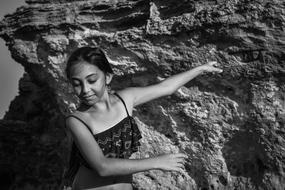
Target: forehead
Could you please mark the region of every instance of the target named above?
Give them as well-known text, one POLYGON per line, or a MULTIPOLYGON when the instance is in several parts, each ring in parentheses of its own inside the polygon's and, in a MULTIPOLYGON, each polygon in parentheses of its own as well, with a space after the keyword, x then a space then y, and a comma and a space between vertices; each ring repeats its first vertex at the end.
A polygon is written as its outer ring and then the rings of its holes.
POLYGON ((90 64, 85 62, 79 62, 72 66, 70 70, 70 74, 71 78, 75 77, 78 78, 84 78, 89 75, 92 74, 98 74, 103 72, 95 65, 90 64))

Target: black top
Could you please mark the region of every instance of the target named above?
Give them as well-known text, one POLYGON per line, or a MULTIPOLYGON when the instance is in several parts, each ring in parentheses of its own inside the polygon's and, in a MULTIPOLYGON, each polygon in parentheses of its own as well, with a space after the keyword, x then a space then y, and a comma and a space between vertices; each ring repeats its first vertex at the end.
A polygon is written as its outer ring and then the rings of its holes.
MULTIPOLYGON (((121 120, 120 122, 104 131, 93 135, 98 144, 102 150, 105 157, 112 158, 130 158, 131 154, 137 151, 140 144, 139 139, 141 139, 141 134, 135 121, 134 118, 129 115, 126 105, 122 98, 116 93, 114 94, 121 100, 124 105, 125 109, 127 113, 127 117, 121 120)), ((78 149, 75 143, 73 141, 70 157, 68 170, 64 173, 64 181, 65 185, 70 186, 73 181, 77 171, 81 164, 90 169, 92 168, 89 165, 85 160, 78 149)), ((91 134, 93 134, 89 127, 83 120, 78 117, 74 115, 70 115, 65 118, 74 117, 80 121, 90 130, 91 134)))

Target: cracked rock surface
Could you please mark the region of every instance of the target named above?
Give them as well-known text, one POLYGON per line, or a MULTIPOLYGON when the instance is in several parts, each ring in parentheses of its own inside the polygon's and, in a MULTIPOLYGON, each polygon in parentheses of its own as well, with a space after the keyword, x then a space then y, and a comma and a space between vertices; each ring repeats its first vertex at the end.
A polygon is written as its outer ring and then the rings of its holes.
POLYGON ((25 73, 19 82, 19 95, 11 102, 9 110, 0 122, 0 175, 6 179, 2 186, 11 186, 15 189, 60 189, 62 174, 68 158, 68 143, 64 132, 63 117, 74 110, 78 102, 66 80, 64 72, 66 58, 75 48, 87 45, 103 47, 116 73, 111 86, 115 90, 130 86, 143 86, 155 83, 167 77, 202 64, 209 60, 217 60, 224 72, 220 74, 203 74, 188 83, 172 95, 150 102, 136 108, 134 115, 143 136, 141 149, 132 158, 144 158, 164 153, 183 152, 189 155, 183 174, 153 170, 134 174, 134 185, 139 189, 177 189, 225 190, 229 189, 242 190, 283 190, 285 186, 285 16, 285 4, 283 0, 178 0, 106 0, 102 1, 82 0, 26 0, 26 5, 18 8, 16 12, 6 15, 0 23, 0 37, 4 39, 14 60, 25 67, 25 73))

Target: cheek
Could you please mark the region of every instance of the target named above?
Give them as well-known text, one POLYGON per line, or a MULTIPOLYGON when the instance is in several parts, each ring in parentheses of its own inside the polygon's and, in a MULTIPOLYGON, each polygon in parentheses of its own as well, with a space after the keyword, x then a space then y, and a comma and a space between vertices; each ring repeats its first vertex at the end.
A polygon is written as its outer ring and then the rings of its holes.
POLYGON ((79 87, 73 87, 74 92, 78 95, 81 93, 81 88, 79 87))

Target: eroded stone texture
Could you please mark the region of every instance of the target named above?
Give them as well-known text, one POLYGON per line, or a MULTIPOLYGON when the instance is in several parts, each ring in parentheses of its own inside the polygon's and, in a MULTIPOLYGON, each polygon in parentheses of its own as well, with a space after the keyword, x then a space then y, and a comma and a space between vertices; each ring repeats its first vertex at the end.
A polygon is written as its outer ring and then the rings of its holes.
POLYGON ((89 45, 102 47, 106 52, 114 68, 116 75, 112 83, 114 90, 129 86, 143 86, 155 83, 169 76, 202 64, 209 60, 217 60, 225 72, 216 75, 204 74, 191 81, 171 96, 161 98, 136 108, 134 115, 143 134, 142 147, 133 157, 142 158, 163 153, 184 152, 189 155, 183 174, 155 171, 139 173, 134 176, 134 185, 141 189, 284 189, 285 142, 285 94, 284 74, 285 54, 285 3, 281 0, 265 0, 253 1, 243 0, 195 1, 153 0, 121 1, 26 0, 27 5, 18 9, 15 13, 6 16, 0 24, 0 36, 5 40, 14 59, 25 67, 26 74, 20 82, 20 94, 11 104, 9 110, 1 124, 1 134, 6 134, 1 143, 1 164, 8 170, 14 171, 11 176, 15 189, 55 189, 60 186, 60 177, 67 159, 68 148, 64 133, 62 118, 76 107, 78 102, 64 76, 65 61, 69 53, 78 47, 89 45), (23 155, 26 160, 10 151, 12 146, 23 155), (19 131, 19 135, 14 137, 14 131, 19 131), (19 140, 16 145, 12 145, 15 139, 19 140), (29 136, 21 135, 23 130, 29 136), (35 156, 34 152, 45 157, 35 156))

